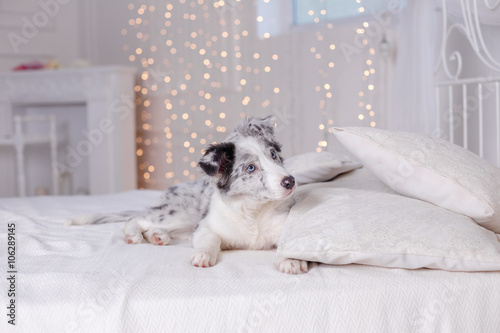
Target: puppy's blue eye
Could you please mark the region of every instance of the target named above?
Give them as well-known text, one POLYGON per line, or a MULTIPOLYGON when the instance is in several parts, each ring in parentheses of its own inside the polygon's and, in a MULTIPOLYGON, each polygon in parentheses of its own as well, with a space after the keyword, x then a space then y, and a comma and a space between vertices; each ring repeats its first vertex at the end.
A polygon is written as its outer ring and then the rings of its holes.
POLYGON ((248 165, 248 166, 246 170, 249 174, 250 173, 254 172, 256 168, 255 165, 252 164, 248 165))
POLYGON ((273 150, 271 150, 271 157, 274 159, 278 158, 277 157, 277 155, 275 151, 273 150))

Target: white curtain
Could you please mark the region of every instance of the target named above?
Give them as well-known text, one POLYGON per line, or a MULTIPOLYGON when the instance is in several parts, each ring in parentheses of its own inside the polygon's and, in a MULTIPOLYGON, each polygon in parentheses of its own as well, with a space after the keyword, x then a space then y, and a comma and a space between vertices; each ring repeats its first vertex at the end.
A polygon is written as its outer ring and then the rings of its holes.
POLYGON ((404 11, 398 28, 399 34, 399 42, 397 48, 397 57, 390 108, 388 115, 388 128, 431 134, 436 130, 436 101, 433 87, 435 62, 438 56, 440 35, 438 1, 434 0, 414 0, 409 1, 404 11))

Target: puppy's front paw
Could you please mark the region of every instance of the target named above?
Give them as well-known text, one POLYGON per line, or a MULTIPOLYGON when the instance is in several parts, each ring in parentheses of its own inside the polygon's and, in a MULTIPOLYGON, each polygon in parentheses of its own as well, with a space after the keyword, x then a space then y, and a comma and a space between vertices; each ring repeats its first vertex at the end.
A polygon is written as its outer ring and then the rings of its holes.
POLYGON ((308 265, 307 261, 302 260, 290 259, 284 259, 279 263, 278 267, 281 272, 289 274, 298 274, 307 273, 308 271, 308 265))
POLYGON ((196 253, 192 256, 191 263, 191 264, 197 267, 207 267, 214 266, 216 262, 217 258, 217 255, 214 255, 208 252, 198 252, 200 253, 196 253))

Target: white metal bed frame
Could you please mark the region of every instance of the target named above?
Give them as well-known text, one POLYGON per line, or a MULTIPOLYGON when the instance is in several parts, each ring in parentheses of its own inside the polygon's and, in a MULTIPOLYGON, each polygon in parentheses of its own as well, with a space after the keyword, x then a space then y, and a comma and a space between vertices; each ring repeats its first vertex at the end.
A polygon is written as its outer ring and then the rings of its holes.
MULTIPOLYGON (((440 55, 436 69, 436 73, 441 67, 448 79, 435 83, 435 89, 437 112, 437 126, 441 136, 447 136, 452 143, 460 144, 467 149, 472 150, 484 159, 485 155, 485 145, 495 145, 495 147, 488 146, 496 152, 495 158, 489 158, 490 162, 500 167, 500 64, 491 54, 484 40, 479 17, 478 0, 460 0, 463 23, 450 23, 446 4, 447 0, 442 0, 442 14, 443 26, 440 55), (484 65, 491 69, 491 73, 488 77, 481 76, 469 78, 460 78, 463 67, 463 58, 459 50, 448 52, 447 46, 451 35, 455 31, 462 31, 469 42, 471 48, 484 65), (469 115, 468 98, 472 95, 473 88, 477 88, 477 98, 478 124, 477 133, 471 127, 468 121, 469 115), (485 133, 484 129, 485 123, 484 113, 494 111, 495 127, 495 141, 487 140, 485 143, 485 133), (494 96, 494 110, 485 109, 484 89, 488 85, 494 96), (457 103, 457 98, 454 94, 454 87, 461 87, 462 100, 458 102, 462 113, 457 115, 454 111, 454 107, 457 103), (471 149, 469 143, 472 136, 477 134, 478 146, 476 149, 471 149), (443 112, 447 112, 449 117, 447 125, 442 123, 443 112), (449 66, 449 61, 456 62, 456 69, 453 73, 449 66), (457 131, 462 135, 461 144, 457 139, 455 135, 457 131), (455 118, 459 116, 462 117, 462 122, 457 122, 455 118), (443 104, 448 104, 444 111, 442 108, 443 104)), ((500 0, 483 0, 486 8, 491 11, 500 10, 500 0)))

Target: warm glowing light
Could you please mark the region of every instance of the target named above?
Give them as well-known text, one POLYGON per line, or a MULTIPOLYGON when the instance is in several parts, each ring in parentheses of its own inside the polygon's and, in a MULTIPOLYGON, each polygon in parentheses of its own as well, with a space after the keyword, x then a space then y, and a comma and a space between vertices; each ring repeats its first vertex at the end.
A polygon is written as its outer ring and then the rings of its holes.
MULTIPOLYGON (((126 29, 119 30, 124 37, 137 37, 137 44, 128 43, 122 46, 127 58, 142 70, 139 72, 140 84, 135 85, 139 135, 135 136, 137 145, 136 154, 141 157, 138 164, 139 187, 163 186, 162 181, 168 185, 199 177, 198 161, 203 149, 202 145, 221 140, 236 118, 243 118, 259 109, 272 113, 283 103, 282 98, 288 98, 288 85, 281 86, 283 71, 289 62, 277 54, 274 43, 261 47, 256 43, 268 43, 262 39, 274 36, 270 30, 259 32, 248 29, 256 23, 249 22, 245 16, 224 15, 225 10, 242 9, 243 0, 179 0, 162 5, 128 4, 132 16, 126 29), (219 29, 207 29, 206 21, 212 21, 219 29), (220 15, 215 15, 214 7, 220 9, 220 15), (162 99, 164 108, 161 116, 161 103, 162 99), (183 149, 175 148, 178 144, 183 149)), ((334 24, 326 22, 311 33, 311 39, 305 50, 314 59, 318 59, 317 82, 311 86, 304 85, 303 89, 317 94, 319 105, 312 106, 322 120, 315 125, 323 135, 333 124, 330 101, 333 96, 332 74, 337 67, 335 61, 336 47, 326 29, 334 29, 334 24)), ((358 91, 359 115, 353 115, 375 127, 375 114, 366 96, 375 88, 372 79, 375 49, 369 47, 361 77, 364 87, 364 91, 358 91)), ((359 41, 366 45, 372 41, 365 35, 369 32, 370 23, 361 21, 357 28, 359 41)), ((316 7, 306 11, 316 23, 324 20, 329 10, 316 7)), ((327 140, 319 139, 316 151, 325 151, 328 145, 327 140)), ((368 11, 361 4, 362 0, 356 0, 359 14, 368 11)), ((264 15, 250 17, 260 23, 264 21, 264 15)), ((272 0, 261 0, 266 4, 272 0)), ((266 17, 266 22, 273 23, 266 17)))

